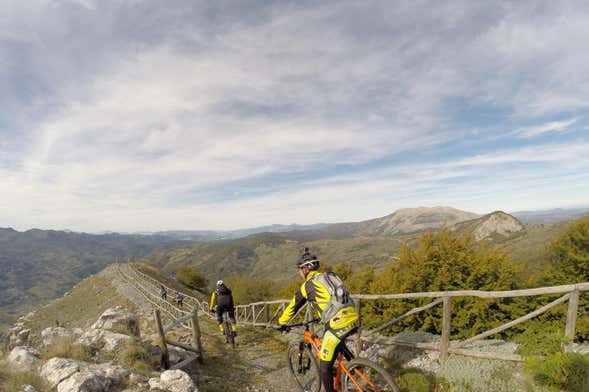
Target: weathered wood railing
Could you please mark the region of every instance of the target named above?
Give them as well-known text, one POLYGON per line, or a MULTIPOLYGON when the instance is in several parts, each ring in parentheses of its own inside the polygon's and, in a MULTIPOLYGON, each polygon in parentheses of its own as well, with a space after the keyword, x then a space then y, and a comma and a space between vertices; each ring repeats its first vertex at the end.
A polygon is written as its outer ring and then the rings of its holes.
MULTIPOLYGON (((196 360, 203 363, 203 352, 202 348, 200 327, 198 321, 198 311, 203 307, 203 303, 194 297, 186 296, 193 300, 185 302, 181 309, 160 296, 159 293, 160 288, 163 284, 158 281, 139 271, 129 264, 116 264, 119 277, 132 287, 150 304, 154 311, 154 317, 155 325, 159 338, 159 344, 162 351, 162 364, 164 369, 170 368, 167 345, 171 345, 179 347, 192 352, 193 354, 183 361, 173 366, 172 369, 178 369, 183 367, 196 360), (193 346, 171 340, 164 335, 171 330, 180 326, 188 328, 192 331, 193 346), (164 327, 162 323, 162 313, 170 322, 164 327)), ((168 292, 173 289, 167 287, 168 292)))
MULTIPOLYGON (((356 336, 357 344, 361 344, 361 340, 430 350, 439 351, 441 361, 445 361, 450 353, 477 357, 517 361, 523 360, 519 355, 498 354, 478 352, 464 349, 473 342, 498 333, 531 319, 568 300, 568 305, 564 335, 570 340, 574 340, 578 312, 579 292, 589 291, 589 282, 576 284, 507 291, 487 291, 469 290, 372 295, 368 294, 352 295, 356 303, 356 307, 361 317, 361 305, 364 301, 375 300, 393 300, 433 298, 432 302, 423 306, 415 308, 371 330, 360 330, 356 336), (556 295, 565 294, 555 300, 530 313, 497 327, 461 341, 451 341, 450 336, 452 313, 452 298, 463 297, 472 297, 488 299, 556 295), (410 316, 434 307, 441 303, 443 307, 442 315, 442 331, 439 343, 423 343, 407 342, 377 335, 377 333, 410 316)), ((289 300, 277 300, 236 306, 236 315, 238 322, 258 326, 268 326, 275 322, 277 317, 287 304, 289 300)))

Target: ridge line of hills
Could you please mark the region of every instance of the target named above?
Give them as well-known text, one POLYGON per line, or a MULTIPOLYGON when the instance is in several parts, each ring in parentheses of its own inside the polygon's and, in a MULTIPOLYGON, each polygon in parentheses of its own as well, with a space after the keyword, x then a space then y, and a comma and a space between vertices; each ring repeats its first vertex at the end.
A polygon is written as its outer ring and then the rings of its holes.
POLYGON ((371 266, 377 268, 391 262, 397 254, 402 243, 415 241, 423 231, 436 230, 443 226, 471 234, 478 240, 487 240, 513 253, 516 263, 537 259, 541 260, 546 241, 564 230, 568 226, 568 221, 547 225, 532 225, 522 222, 508 214, 497 212, 483 216, 447 207, 420 208, 398 210, 384 217, 364 221, 307 227, 299 226, 296 231, 254 233, 244 237, 204 241, 180 239, 159 234, 149 235, 108 233, 101 235, 63 231, 34 229, 23 232, 8 228, 0 228, 0 270, 3 278, 0 282, 0 327, 7 325, 20 314, 61 295, 82 279, 97 272, 117 259, 147 259, 171 275, 181 266, 193 266, 209 277, 236 275, 268 277, 285 281, 291 277, 283 271, 290 271, 292 262, 297 258, 303 245, 311 246, 321 258, 334 263, 343 261, 358 267, 371 266))

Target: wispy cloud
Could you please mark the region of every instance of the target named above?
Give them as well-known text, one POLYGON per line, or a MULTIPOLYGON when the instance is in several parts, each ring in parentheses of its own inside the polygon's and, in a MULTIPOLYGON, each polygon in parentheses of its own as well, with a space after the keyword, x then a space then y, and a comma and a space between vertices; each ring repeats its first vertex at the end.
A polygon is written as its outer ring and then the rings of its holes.
POLYGON ((514 132, 517 136, 525 138, 531 138, 543 134, 551 132, 562 132, 568 129, 572 125, 576 123, 580 119, 576 118, 566 120, 558 121, 553 121, 538 125, 530 126, 518 129, 514 132))
MULTIPOLYGON (((589 171, 586 136, 570 130, 583 129, 589 104, 589 55, 583 42, 589 31, 589 7, 583 3, 529 5, 524 3, 492 4, 465 2, 440 3, 340 2, 177 2, 173 7, 157 2, 71 1, 53 2, 37 0, 32 3, 9 2, 0 21, 0 175, 0 213, 6 225, 72 228, 78 230, 140 230, 166 228, 226 228, 291 221, 305 222, 363 219, 386 214, 401 206, 447 204, 479 211, 491 205, 489 192, 505 186, 504 194, 519 194, 519 184, 545 186, 541 174, 551 173, 554 180, 589 171), (518 181, 505 181, 508 173, 518 173, 518 181), (558 143, 540 138, 558 134, 558 143)), ((578 198, 582 189, 559 196, 562 203, 578 198)), ((503 209, 515 209, 518 199, 501 198, 503 209)), ((537 205, 557 202, 538 197, 537 205)))

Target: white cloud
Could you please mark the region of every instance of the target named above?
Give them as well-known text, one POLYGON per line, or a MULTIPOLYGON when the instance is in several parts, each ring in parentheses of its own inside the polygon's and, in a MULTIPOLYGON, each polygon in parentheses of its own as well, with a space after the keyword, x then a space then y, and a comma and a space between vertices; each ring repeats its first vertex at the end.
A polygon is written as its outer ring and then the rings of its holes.
POLYGON ((549 122, 539 125, 531 126, 518 129, 513 133, 520 137, 527 138, 531 138, 543 134, 550 132, 561 132, 565 131, 572 125, 576 123, 580 119, 576 118, 566 120, 549 122))
MULTIPOLYGON (((504 183, 496 168, 503 165, 560 165, 562 177, 589 167, 586 140, 540 146, 533 144, 535 136, 566 131, 583 117, 589 103, 589 56, 583 45, 589 31, 587 6, 573 3, 568 7, 550 3, 533 8, 529 4, 439 3, 433 12, 423 12, 423 2, 396 4, 376 1, 360 6, 355 2, 295 4, 178 3, 176 8, 149 2, 110 3, 81 0, 77 2, 38 2, 29 7, 14 1, 8 18, 0 20, 0 56, 9 62, 0 64, 0 82, 7 87, 0 92, 1 116, 0 163, 0 191, 10 194, 0 211, 9 223, 94 230, 178 228, 232 227, 292 220, 306 223, 370 217, 415 204, 453 204, 449 194, 469 205, 466 197, 443 189, 450 186, 472 191, 483 176, 489 189, 504 183), (501 129, 516 129, 503 144, 477 142, 496 121, 501 129), (309 185, 318 191, 312 195, 299 189, 309 185), (268 196, 257 196, 264 187, 270 189, 268 196), (472 152, 459 149, 467 140, 472 152), (249 199, 230 195, 242 191, 249 199), (501 113, 487 120, 486 115, 495 111, 501 113)), ((522 183, 537 181, 537 171, 520 172, 522 183)))

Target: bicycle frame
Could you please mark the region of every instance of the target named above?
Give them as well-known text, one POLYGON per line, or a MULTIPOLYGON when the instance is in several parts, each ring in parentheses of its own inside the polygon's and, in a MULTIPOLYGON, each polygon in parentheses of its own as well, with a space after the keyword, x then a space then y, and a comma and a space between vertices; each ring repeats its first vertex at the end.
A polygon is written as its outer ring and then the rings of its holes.
MULTIPOLYGON (((336 391, 340 391, 342 372, 346 374, 359 391, 363 391, 363 390, 352 373, 348 371, 344 365, 344 362, 353 359, 353 355, 345 345, 345 341, 342 341, 343 347, 338 354, 337 359, 337 366, 335 367, 334 388, 336 391)), ((305 323, 304 340, 312 349, 318 359, 320 358, 322 340, 309 329, 309 324, 305 323)), ((375 386, 362 372, 357 369, 354 369, 354 374, 361 378, 373 388, 375 386)))

